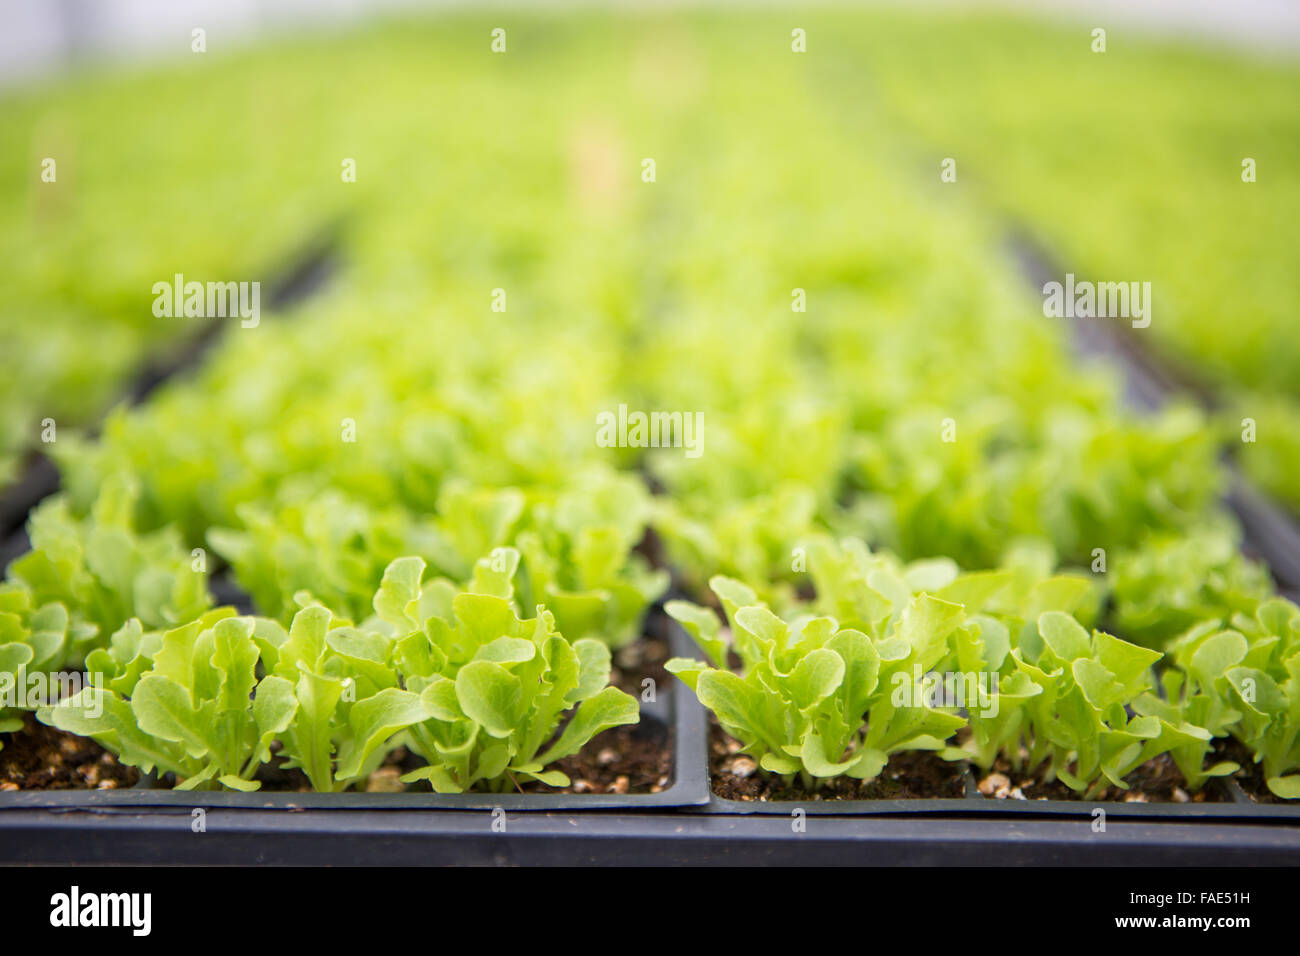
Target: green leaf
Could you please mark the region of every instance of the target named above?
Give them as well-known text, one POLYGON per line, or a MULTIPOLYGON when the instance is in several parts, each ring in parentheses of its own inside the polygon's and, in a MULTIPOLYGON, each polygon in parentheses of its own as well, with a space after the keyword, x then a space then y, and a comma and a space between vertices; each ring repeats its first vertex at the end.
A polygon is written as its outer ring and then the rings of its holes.
POLYGON ((664 610, 673 618, 678 621, 715 666, 722 668, 727 666, 727 641, 720 635, 721 623, 714 611, 684 601, 674 600, 665 603, 664 610))
POLYGON ((1191 658, 1190 669, 1198 681, 1204 686, 1210 686, 1244 659, 1248 650, 1248 644, 1244 636, 1234 631, 1223 631, 1209 637, 1201 643, 1191 658))
POLYGON ((839 760, 840 753, 828 753, 829 741, 820 735, 814 728, 810 727, 803 738, 800 749, 800 759, 803 765, 813 776, 823 778, 837 776, 846 772, 858 762, 858 755, 851 755, 845 760, 839 760))
POLYGON ((1300 799, 1300 773, 1288 776, 1277 776, 1268 778, 1267 783, 1269 790, 1274 794, 1284 799, 1300 799))
POLYGON ((838 688, 846 673, 845 662, 835 651, 823 648, 812 651, 801 659, 783 686, 797 708, 806 712, 818 705, 838 688))
POLYGON ((212 740, 211 707, 201 712, 192 705, 188 691, 170 678, 156 674, 146 674, 137 684, 130 704, 140 730, 150 735, 181 744, 192 757, 202 757, 215 749, 212 740))
POLYGON ((268 748, 273 738, 289 728, 298 709, 298 701, 295 696, 293 686, 288 680, 275 676, 266 676, 259 682, 253 704, 253 716, 260 738, 260 748, 268 748))
POLYGON ((300 665, 309 670, 316 670, 326 649, 326 636, 332 616, 328 610, 319 606, 311 606, 299 610, 294 616, 286 640, 279 649, 278 668, 280 675, 292 680, 300 665))
POLYGON ((1075 619, 1068 614, 1058 611, 1047 611, 1038 617, 1038 630, 1047 646, 1057 658, 1066 663, 1082 658, 1092 657, 1092 648, 1088 633, 1075 619))
POLYGON ((461 668, 455 679, 456 696, 462 711, 494 737, 507 737, 513 732, 522 715, 523 693, 519 680, 501 665, 485 661, 474 661, 461 668))
POLYGON ((531 641, 520 638, 502 637, 480 647, 475 654, 474 660, 483 660, 503 664, 528 662, 537 655, 537 648, 531 641))
POLYGON ((291 765, 302 768, 317 791, 328 792, 334 789, 334 777, 332 768, 334 719, 344 689, 341 681, 305 670, 299 663, 299 671, 294 689, 294 696, 298 705, 295 715, 284 736, 285 752, 290 758, 291 765))
POLYGON ((1070 670, 1088 702, 1101 711, 1124 698, 1123 688, 1113 677, 1110 671, 1090 658, 1081 658, 1073 661, 1070 670))
POLYGON ((670 658, 665 665, 666 670, 680 679, 693 691, 697 690, 698 675, 712 668, 708 663, 690 658, 670 658))
POLYGON ((474 593, 490 595, 508 600, 512 598, 514 593, 513 580, 520 562, 520 553, 514 547, 497 547, 488 555, 477 560, 468 589, 474 593))
POLYGON ((729 577, 718 575, 709 579, 709 587, 725 604, 729 604, 736 609, 747 606, 751 606, 759 603, 756 593, 744 583, 729 577))
POLYGON ((898 636, 911 646, 918 662, 923 670, 932 666, 947 654, 948 638, 965 617, 965 609, 961 606, 924 594, 915 597, 908 606, 898 630, 898 636))
POLYGON ((252 641, 253 621, 249 618, 230 618, 217 623, 213 630, 213 649, 210 664, 221 674, 216 708, 218 712, 233 712, 244 714, 248 711, 250 697, 256 684, 256 665, 259 658, 257 647, 252 641))
POLYGON ((418 557, 402 557, 391 562, 384 572, 380 587, 374 596, 373 607, 379 618, 397 629, 398 636, 403 636, 413 629, 418 629, 422 624, 408 613, 418 607, 421 580, 426 566, 424 560, 418 557))
POLYGON ((720 722, 743 738, 762 741, 769 750, 779 750, 781 739, 768 724, 764 706, 765 691, 747 683, 741 678, 727 671, 707 670, 697 676, 696 693, 701 703, 716 714, 720 722))
POLYGON ((538 758, 538 762, 545 765, 576 753, 591 739, 603 731, 617 726, 637 723, 639 719, 639 708, 636 699, 614 687, 607 687, 598 693, 582 702, 554 745, 538 758))
POLYGON ((826 649, 835 653, 843 660, 845 669, 839 688, 842 716, 851 731, 856 729, 869 708, 877 690, 880 660, 877 650, 868 637, 859 631, 846 629, 838 632, 826 645, 826 649))
POLYGON ((555 787, 566 787, 570 785, 571 781, 567 775, 560 771, 533 772, 527 771, 518 771, 523 775, 536 780, 548 786, 555 787))
POLYGON ((752 635, 764 650, 784 648, 789 634, 789 627, 767 608, 763 606, 751 606, 738 609, 735 615, 736 625, 752 635))
POLYGON ((1132 696, 1139 685, 1145 685, 1151 667, 1163 657, 1162 653, 1124 641, 1103 632, 1094 632, 1093 643, 1096 661, 1112 674, 1123 688, 1125 695, 1132 696))
POLYGON ((421 699, 432 717, 441 721, 451 722, 464 719, 465 715, 461 709, 457 694, 455 681, 447 678, 437 678, 421 691, 421 699))
POLYGON ((348 718, 350 737, 340 749, 336 779, 342 782, 358 777, 369 758, 396 733, 429 718, 430 712, 418 695, 394 688, 388 688, 353 705, 348 718))
POLYGON ((608 684, 611 667, 611 653, 608 646, 602 642, 589 639, 584 639, 573 642, 572 647, 578 661, 578 678, 576 686, 566 696, 566 700, 573 702, 588 699, 597 693, 608 684))

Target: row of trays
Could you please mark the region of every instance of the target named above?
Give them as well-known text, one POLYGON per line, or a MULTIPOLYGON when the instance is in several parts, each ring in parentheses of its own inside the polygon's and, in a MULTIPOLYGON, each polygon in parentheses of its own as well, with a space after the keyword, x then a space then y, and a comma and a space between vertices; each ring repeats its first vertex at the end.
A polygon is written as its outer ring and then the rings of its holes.
MULTIPOLYGON (((714 793, 709 756, 710 718, 687 688, 671 680, 654 702, 643 702, 638 732, 670 750, 670 781, 654 793, 340 793, 175 791, 148 779, 129 789, 0 792, 0 862, 260 862, 300 864, 434 862, 475 863, 798 863, 826 865, 872 862, 1138 865, 1164 861, 1183 865, 1300 862, 1300 805, 1253 801, 1231 778, 1210 781, 1214 799, 1188 803, 989 798, 981 794, 968 768, 961 797, 866 800, 738 801, 714 793), (215 838, 196 841, 197 831, 215 838)), ((1242 522, 1245 551, 1268 562, 1283 593, 1300 594, 1300 532, 1292 516, 1252 488, 1235 470, 1227 502, 1242 522)), ((1130 400, 1139 407, 1158 407, 1177 387, 1128 335, 1097 322, 1075 322, 1078 350, 1116 363, 1123 371, 1130 400)), ((0 550, 22 549, 21 521, 35 502, 58 486, 52 466, 39 462, 0 502, 0 550)), ((658 606, 647 614, 646 631, 667 640, 673 654, 695 656, 694 645, 658 606)), ((1050 275, 1038 250, 1026 245, 1017 249, 1031 281, 1050 275)), ((171 368, 174 373, 194 363, 207 345, 203 344, 171 368)), ((307 294, 320 283, 301 283, 307 294)), ((310 265, 319 274, 318 252, 310 265)))

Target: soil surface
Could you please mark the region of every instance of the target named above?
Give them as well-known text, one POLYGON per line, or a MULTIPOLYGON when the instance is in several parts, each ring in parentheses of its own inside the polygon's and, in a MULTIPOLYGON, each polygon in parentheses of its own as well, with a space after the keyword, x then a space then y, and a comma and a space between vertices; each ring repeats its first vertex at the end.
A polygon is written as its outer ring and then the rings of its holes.
POLYGON ((29 713, 25 718, 23 729, 12 734, 0 735, 5 747, 0 752, 0 791, 27 790, 112 789, 129 788, 139 780, 137 769, 120 765, 114 756, 91 739, 73 735, 39 723, 29 713))
POLYGON ((665 670, 664 665, 671 656, 670 646, 665 638, 646 634, 625 647, 614 652, 610 678, 610 683, 638 699, 644 690, 642 681, 648 678, 654 681, 656 693, 662 693, 673 686, 676 680, 665 670))
POLYGON ((1000 757, 989 773, 976 772, 979 792, 990 799, 1023 800, 1051 800, 1088 802, 1213 803, 1227 800, 1222 790, 1211 782, 1194 794, 1189 791, 1180 772, 1169 754, 1163 754, 1137 768, 1124 779, 1131 787, 1127 790, 1111 786, 1087 796, 1082 792, 1074 791, 1059 780, 1043 781, 1044 767, 1033 774, 1014 771, 1008 762, 1000 757))
POLYGON ((951 763, 930 752, 914 751, 895 754, 878 777, 868 782, 846 777, 826 779, 820 788, 809 791, 797 778, 787 785, 781 778, 762 772, 754 759, 739 752, 741 745, 722 730, 715 720, 710 717, 710 766, 713 791, 721 798, 742 801, 760 801, 891 800, 897 799, 960 798, 964 792, 964 767, 959 763, 951 763))
POLYGON ((563 788, 552 788, 535 781, 518 781, 519 790, 529 793, 596 793, 641 794, 662 792, 672 783, 672 749, 670 740, 635 725, 614 728, 596 737, 577 755, 558 761, 547 769, 559 769, 571 778, 571 786, 563 788))
MULTIPOLYGON (((568 794, 640 794, 661 792, 672 783, 672 749, 665 737, 644 726, 635 725, 614 728, 597 736, 579 753, 548 766, 547 770, 560 770, 570 777, 570 785, 562 788, 550 787, 534 780, 518 779, 508 792, 568 794)), ((427 783, 418 783, 409 787, 399 777, 422 766, 425 761, 403 748, 396 748, 359 789, 369 792, 429 791, 427 783)), ((300 769, 284 769, 279 760, 274 759, 259 770, 256 778, 262 782, 261 792, 311 792, 309 781, 300 769)))

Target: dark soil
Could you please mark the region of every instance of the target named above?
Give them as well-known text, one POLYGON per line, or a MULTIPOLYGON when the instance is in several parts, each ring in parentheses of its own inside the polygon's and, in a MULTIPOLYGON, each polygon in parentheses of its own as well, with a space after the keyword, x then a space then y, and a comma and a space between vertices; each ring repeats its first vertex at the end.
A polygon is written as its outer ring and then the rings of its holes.
POLYGON ((1194 794, 1189 791, 1180 772, 1169 754, 1163 754, 1137 768, 1124 779, 1131 787, 1127 790, 1111 786, 1089 796, 1073 790, 1059 780, 1043 781, 1044 767, 1033 774, 1015 771, 1000 757, 988 774, 976 772, 980 792, 991 799, 1052 800, 1086 802, 1212 803, 1226 801, 1223 792, 1211 782, 1194 794))
MULTIPOLYGON (((261 792, 311 792, 312 788, 306 774, 300 769, 284 769, 280 756, 281 744, 277 741, 272 744, 270 760, 262 765, 254 775, 254 779, 261 781, 261 792)), ((164 783, 173 784, 169 776, 164 783)))
POLYGON ((672 752, 670 741, 638 725, 614 728, 596 737, 578 754, 559 761, 547 769, 558 769, 570 777, 570 787, 553 788, 534 781, 518 781, 519 791, 529 793, 601 793, 634 794, 659 793, 672 783, 672 752))
POLYGON ((656 693, 663 693, 676 680, 664 669, 664 665, 671 656, 670 646, 665 638, 652 635, 645 635, 614 653, 610 679, 611 684, 639 699, 645 689, 642 682, 647 678, 653 680, 656 693))
POLYGON ((120 765, 114 756, 91 739, 73 735, 39 723, 28 713, 23 729, 15 733, 2 735, 4 749, 0 751, 0 790, 52 790, 129 788, 139 780, 137 769, 120 765))
MULTIPOLYGON (((562 788, 550 787, 534 780, 518 779, 509 792, 563 794, 640 794, 661 792, 672 783, 672 749, 665 737, 653 731, 654 724, 616 727, 597 736, 579 753, 548 766, 547 770, 560 770, 570 777, 570 785, 562 788)), ((399 777, 422 766, 425 761, 403 748, 398 748, 389 755, 384 764, 373 773, 359 789, 375 793, 429 790, 426 782, 408 787, 399 777)), ((277 759, 261 767, 257 775, 264 792, 311 792, 310 782, 300 769, 283 769, 277 759)))
POLYGON ((720 798, 743 801, 894 800, 899 799, 958 798, 964 794, 964 768, 962 764, 945 761, 931 752, 913 751, 895 754, 878 777, 868 782, 846 777, 826 779, 820 788, 810 791, 796 778, 790 784, 759 769, 755 760, 739 752, 741 744, 730 737, 710 718, 710 764, 712 788, 720 798))

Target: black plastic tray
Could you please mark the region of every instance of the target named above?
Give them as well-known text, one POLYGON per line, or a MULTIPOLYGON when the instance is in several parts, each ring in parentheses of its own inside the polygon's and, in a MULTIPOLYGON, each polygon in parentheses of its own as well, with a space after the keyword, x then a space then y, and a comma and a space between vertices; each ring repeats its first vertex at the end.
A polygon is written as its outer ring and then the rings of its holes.
POLYGON ((54 811, 26 809, 0 811, 0 863, 33 864, 373 865, 582 865, 1023 866, 1275 866, 1300 864, 1300 827, 1221 821, 1215 825, 1191 821, 1113 820, 1099 833, 1090 821, 1009 814, 994 816, 895 815, 871 817, 809 816, 797 830, 789 816, 664 812, 489 813, 428 810, 311 810, 293 814, 282 810, 210 810, 202 832, 195 832, 191 812, 178 808, 143 812, 121 809, 54 811))

